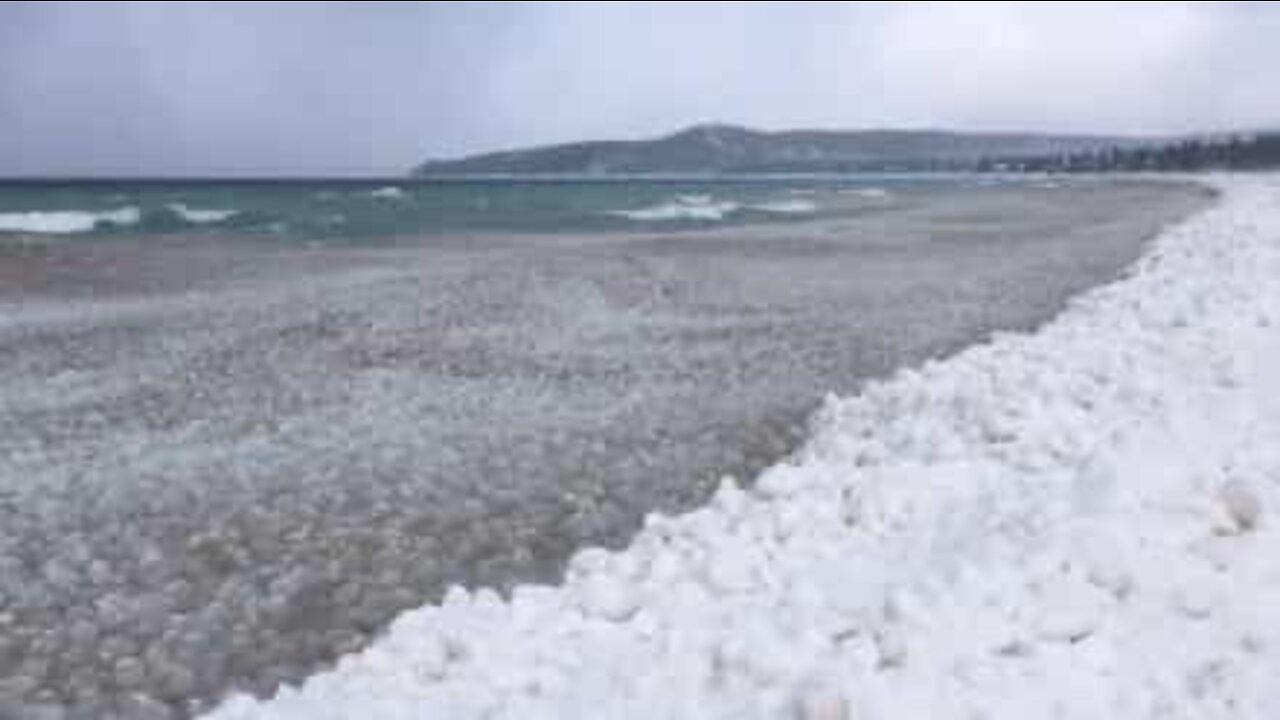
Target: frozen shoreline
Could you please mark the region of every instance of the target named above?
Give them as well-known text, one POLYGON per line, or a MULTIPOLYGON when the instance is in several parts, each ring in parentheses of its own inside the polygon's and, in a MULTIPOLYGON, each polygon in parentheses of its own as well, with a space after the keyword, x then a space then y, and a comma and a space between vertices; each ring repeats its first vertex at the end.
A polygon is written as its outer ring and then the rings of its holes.
POLYGON ((722 473, 751 479, 803 441, 807 419, 829 389, 850 393, 866 380, 957 351, 996 330, 1034 327, 1053 317, 1078 292, 1115 279, 1160 229, 1209 202, 1205 188, 1118 180, 1055 189, 951 187, 902 194, 873 214, 786 225, 667 235, 435 239, 387 248, 315 248, 179 237, 0 248, 0 624, 0 706, 53 707, 73 718, 135 717, 143 706, 188 718, 233 691, 267 695, 367 646, 402 611, 442 598, 449 583, 496 587, 559 580, 574 549, 625 544, 649 511, 680 512, 706 504, 722 473))
POLYGON ((1061 317, 1032 335, 1008 335, 827 404, 817 434, 794 461, 769 470, 746 493, 726 484, 706 508, 675 518, 652 517, 627 551, 581 551, 562 587, 520 587, 509 602, 488 591, 453 590, 442 603, 403 614, 374 646, 268 702, 236 697, 209 717, 221 719, 371 717, 651 718, 655 717, 956 718, 1099 717, 1270 718, 1280 713, 1280 556, 1280 529, 1271 516, 1280 501, 1280 180, 1266 176, 1223 179, 1221 204, 1164 233, 1127 279, 1079 297, 1061 317))

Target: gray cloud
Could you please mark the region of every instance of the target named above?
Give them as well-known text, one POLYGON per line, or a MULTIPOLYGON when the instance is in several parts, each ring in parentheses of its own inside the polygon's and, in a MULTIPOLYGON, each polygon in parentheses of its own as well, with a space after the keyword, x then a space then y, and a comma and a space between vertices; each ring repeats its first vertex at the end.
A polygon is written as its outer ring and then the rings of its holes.
POLYGON ((717 120, 760 126, 894 126, 1164 133, 1280 125, 1280 97, 1269 74, 1280 65, 1280 4, 1270 3, 246 3, 0 3, 0 173, 301 173, 398 172, 424 157, 586 137, 655 135, 694 122, 717 120))

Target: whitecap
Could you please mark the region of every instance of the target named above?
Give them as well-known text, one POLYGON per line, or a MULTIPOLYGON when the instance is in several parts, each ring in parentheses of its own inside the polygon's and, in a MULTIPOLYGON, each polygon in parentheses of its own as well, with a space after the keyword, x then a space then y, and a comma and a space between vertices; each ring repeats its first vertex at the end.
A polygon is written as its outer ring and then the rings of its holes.
POLYGON ((400 199, 404 197, 405 193, 401 188, 393 186, 387 186, 373 190, 369 193, 370 197, 381 199, 400 199))
POLYGON ((172 203, 166 206, 186 222, 196 224, 210 224, 222 222, 236 215, 240 211, 227 209, 195 209, 180 203, 172 203))
POLYGON ((691 205, 708 205, 714 202, 713 196, 702 194, 680 194, 675 196, 676 202, 691 205))
POLYGON ((753 210, 772 214, 795 215, 813 214, 818 208, 815 202, 807 200, 786 200, 782 201, 767 202, 749 206, 753 210))
POLYGON ((864 188, 845 188, 838 191, 841 195, 852 196, 876 200, 884 200, 890 198, 891 194, 888 190, 878 187, 866 187, 864 188))
POLYGON ((62 210, 58 211, 32 211, 0 213, 0 232, 20 232, 40 234, 73 234, 89 232, 102 225, 125 226, 137 224, 141 218, 141 211, 138 207, 130 206, 107 211, 62 210))
POLYGON ((638 221, 665 221, 688 220, 717 221, 738 210, 740 206, 736 202, 726 201, 717 201, 709 195, 677 195, 671 200, 652 206, 637 209, 609 211, 611 214, 638 221))

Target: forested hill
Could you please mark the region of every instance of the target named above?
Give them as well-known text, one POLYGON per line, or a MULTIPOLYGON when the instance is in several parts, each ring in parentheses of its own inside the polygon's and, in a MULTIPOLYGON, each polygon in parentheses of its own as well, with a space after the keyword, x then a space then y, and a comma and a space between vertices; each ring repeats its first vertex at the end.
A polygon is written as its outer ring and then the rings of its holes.
POLYGON ((413 172, 420 176, 517 175, 726 174, 808 172, 905 171, 971 169, 985 158, 1034 158, 1100 151, 1115 147, 1139 147, 1150 140, 1109 136, 1031 134, 1027 133, 969 133, 911 130, 870 130, 860 131, 796 130, 768 132, 728 125, 700 125, 656 139, 591 141, 514 150, 422 163, 413 172))
POLYGON ((1181 172, 1216 170, 1255 170, 1280 168, 1280 131, 1213 138, 1194 138, 1146 146, 1114 147, 1044 155, 1033 158, 1008 155, 986 158, 978 163, 978 171, 1074 172, 1181 172))

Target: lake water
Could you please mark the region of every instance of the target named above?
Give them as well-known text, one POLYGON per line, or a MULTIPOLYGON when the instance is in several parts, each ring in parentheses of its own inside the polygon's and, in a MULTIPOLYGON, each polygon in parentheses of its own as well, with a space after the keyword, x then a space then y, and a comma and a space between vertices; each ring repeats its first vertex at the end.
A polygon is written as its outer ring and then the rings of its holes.
POLYGON ((694 228, 765 223, 831 214, 836 199, 845 210, 859 202, 872 208, 895 190, 946 186, 976 182, 994 183, 1000 180, 908 177, 807 177, 701 180, 516 180, 409 182, 403 180, 335 181, 160 181, 0 183, 0 233, 112 237, 192 232, 269 239, 367 241, 380 238, 448 232, 588 232, 694 228))

